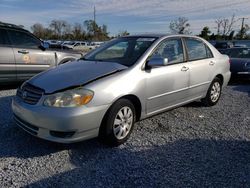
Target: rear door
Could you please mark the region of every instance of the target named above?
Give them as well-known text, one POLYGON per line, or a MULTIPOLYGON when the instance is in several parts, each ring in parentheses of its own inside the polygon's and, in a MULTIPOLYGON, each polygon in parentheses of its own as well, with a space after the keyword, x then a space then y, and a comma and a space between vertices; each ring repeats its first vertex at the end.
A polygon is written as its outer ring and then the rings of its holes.
POLYGON ((10 81, 16 81, 16 69, 14 55, 13 50, 10 44, 10 42, 8 38, 6 30, 0 28, 0 82, 5 83, 6 81, 6 83, 10 81))
POLYGON ((40 72, 45 70, 54 65, 55 65, 55 56, 53 52, 51 51, 44 51, 39 48, 40 44, 41 46, 41 41, 27 32, 16 30, 8 30, 8 34, 11 40, 16 61, 16 67, 17 79, 20 80, 26 80, 40 72))
POLYGON ((199 97, 204 94, 207 90, 213 78, 212 77, 215 66, 214 66, 216 62, 211 51, 206 44, 202 41, 198 39, 194 38, 185 38, 188 60, 188 65, 190 69, 190 84, 189 95, 191 99, 194 98, 199 97))

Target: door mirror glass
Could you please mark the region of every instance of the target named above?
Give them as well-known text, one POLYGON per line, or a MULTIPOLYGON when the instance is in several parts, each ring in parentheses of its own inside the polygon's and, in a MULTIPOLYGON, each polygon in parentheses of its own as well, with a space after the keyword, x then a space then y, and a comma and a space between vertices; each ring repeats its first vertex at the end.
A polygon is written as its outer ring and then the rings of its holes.
POLYGON ((45 50, 49 48, 49 43, 47 42, 41 42, 40 48, 43 50, 45 50))
POLYGON ((168 58, 157 57, 153 57, 148 61, 147 66, 152 67, 166 66, 168 63, 168 58))

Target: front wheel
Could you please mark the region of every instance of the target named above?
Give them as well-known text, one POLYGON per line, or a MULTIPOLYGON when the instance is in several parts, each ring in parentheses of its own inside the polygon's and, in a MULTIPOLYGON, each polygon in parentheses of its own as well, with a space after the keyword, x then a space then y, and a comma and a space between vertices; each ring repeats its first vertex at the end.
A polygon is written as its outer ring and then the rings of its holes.
POLYGON ((108 111, 105 117, 99 132, 99 137, 101 141, 111 146, 117 146, 124 143, 129 137, 132 131, 135 121, 136 117, 135 108, 134 106, 129 100, 125 99, 120 99, 112 105, 110 109, 108 111))
POLYGON ((216 102, 218 102, 221 95, 222 86, 222 82, 219 78, 215 78, 212 82, 207 92, 206 97, 202 99, 202 102, 207 106, 212 106, 216 104, 218 103, 216 102))

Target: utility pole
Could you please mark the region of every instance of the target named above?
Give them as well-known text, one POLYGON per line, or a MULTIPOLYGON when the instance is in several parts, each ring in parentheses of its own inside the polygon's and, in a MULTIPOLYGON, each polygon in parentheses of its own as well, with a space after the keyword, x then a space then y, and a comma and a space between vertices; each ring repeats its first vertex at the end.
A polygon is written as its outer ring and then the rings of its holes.
POLYGON ((94 39, 96 36, 96 10, 94 5, 94 21, 93 25, 94 33, 94 39))
POLYGON ((244 29, 244 23, 245 19, 249 19, 245 17, 240 18, 238 19, 243 21, 242 22, 240 33, 240 38, 243 39, 244 29))

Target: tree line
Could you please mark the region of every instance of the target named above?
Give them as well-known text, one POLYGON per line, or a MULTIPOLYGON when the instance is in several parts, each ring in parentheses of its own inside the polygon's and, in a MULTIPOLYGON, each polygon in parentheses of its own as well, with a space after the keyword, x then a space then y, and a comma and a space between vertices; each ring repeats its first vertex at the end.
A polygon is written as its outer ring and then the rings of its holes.
MULTIPOLYGON (((47 28, 40 23, 37 23, 31 26, 33 34, 42 39, 68 40, 92 40, 105 41, 115 37, 113 36, 109 36, 108 28, 106 24, 99 25, 93 20, 87 20, 82 23, 76 23, 72 25, 66 21, 62 20, 52 20, 47 28)), ((219 18, 215 20, 215 26, 216 32, 212 33, 209 27, 205 26, 200 33, 199 36, 207 40, 221 40, 244 39, 250 39, 250 27, 249 25, 242 22, 240 30, 236 34, 236 22, 240 20, 236 18, 235 14, 230 17, 232 18, 219 18)), ((172 34, 190 34, 192 33, 190 29, 191 25, 187 17, 180 17, 170 22, 169 27, 172 34)), ((119 32, 116 37, 124 36, 129 35, 128 31, 124 30, 119 32)))
MULTIPOLYGON (((205 26, 200 33, 199 36, 207 40, 223 40, 244 39, 250 39, 250 35, 249 30, 250 32, 250 27, 249 25, 244 23, 244 20, 242 21, 241 28, 237 28, 240 30, 236 33, 237 27, 235 26, 237 22, 240 20, 235 18, 237 17, 233 14, 230 18, 219 18, 215 20, 216 27, 215 28, 217 32, 216 33, 212 33, 209 27, 205 26)), ((190 27, 191 26, 187 17, 179 17, 178 19, 171 21, 171 22, 169 26, 171 33, 176 34, 191 34, 190 27)))
MULTIPOLYGON (((48 39, 61 40, 94 40, 103 41, 108 40, 110 39, 108 29, 106 24, 99 26, 95 21, 91 20, 87 20, 82 23, 84 24, 78 23, 76 23, 72 25, 66 21, 62 20, 52 20, 47 28, 40 23, 36 23, 30 27, 34 35, 35 35, 39 38, 44 39, 50 40, 48 39)), ((130 34, 126 31, 123 31, 122 30, 121 35, 127 35, 130 34)))

